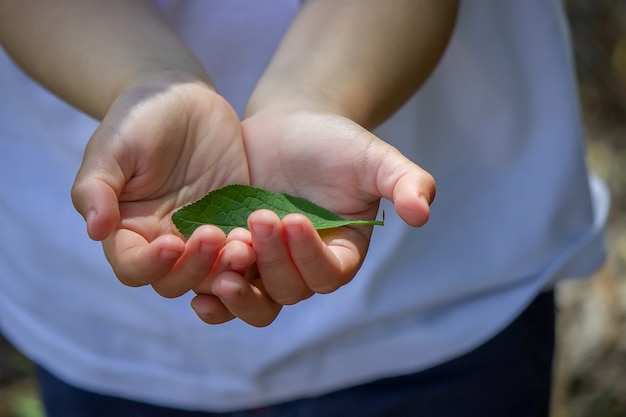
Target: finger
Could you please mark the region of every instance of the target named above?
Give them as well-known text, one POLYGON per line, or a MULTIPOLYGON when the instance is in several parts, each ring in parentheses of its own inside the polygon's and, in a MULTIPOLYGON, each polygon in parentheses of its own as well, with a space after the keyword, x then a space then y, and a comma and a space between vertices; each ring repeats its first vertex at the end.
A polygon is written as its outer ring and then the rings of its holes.
POLYGON ((258 210, 250 215, 248 221, 252 242, 252 246, 256 254, 256 260, 258 271, 264 282, 265 287, 269 295, 278 303, 284 305, 294 304, 302 300, 310 297, 313 293, 307 286, 292 260, 282 232, 282 224, 280 218, 274 213, 268 210, 258 210))
POLYGON ((330 293, 349 282, 357 272, 367 249, 367 238, 359 231, 348 228, 335 229, 321 232, 326 235, 324 241, 320 236, 306 216, 298 214, 290 214, 283 219, 283 226, 292 261, 296 265, 300 275, 309 289, 317 293, 330 293), (356 246, 360 243, 361 247, 356 246))
POLYGON ((208 324, 221 324, 230 321, 236 317, 231 313, 217 296, 209 294, 197 294, 191 301, 191 307, 199 318, 204 322, 208 324))
POLYGON ((375 187, 377 194, 393 202, 395 209, 403 220, 407 223, 414 226, 422 226, 428 219, 430 211, 429 207, 435 197, 436 187, 434 177, 404 156, 396 149, 380 140, 375 140, 369 150, 367 162, 363 176, 374 174, 375 187))
POLYGON ((103 242, 103 248, 107 258, 119 280, 126 285, 135 287, 154 283, 167 275, 173 266, 185 250, 185 243, 179 237, 172 235, 163 235, 148 243, 142 236, 135 232, 127 229, 117 229, 107 238, 103 242))
POLYGON ((86 222, 87 232, 90 238, 94 240, 103 240, 111 233, 119 222, 120 216, 117 193, 107 184, 101 180, 93 178, 85 178, 81 175, 75 181, 71 191, 71 195, 74 206, 78 212, 82 215, 86 222))
POLYGON ((126 176, 124 170, 120 165, 117 158, 124 147, 121 146, 120 135, 114 132, 103 122, 96 130, 86 146, 82 162, 71 190, 71 198, 76 209, 84 218, 87 224, 88 235, 95 240, 104 240, 114 229, 120 220, 119 205, 119 196, 126 181, 126 176))
POLYGON ((227 242, 236 240, 244 243, 250 246, 252 245, 251 236, 250 232, 246 229, 239 227, 237 227, 230 232, 227 237, 227 242))
POLYGON ((212 287, 214 278, 225 271, 233 271, 244 275, 248 269, 255 263, 255 254, 250 245, 244 242, 230 238, 230 241, 227 240, 220 252, 218 257, 209 273, 204 276, 202 280, 194 285, 193 290, 198 293, 212 294, 212 287))
POLYGON ((231 271, 226 271, 215 278, 212 287, 212 292, 221 300, 224 305, 232 314, 248 324, 257 327, 264 327, 272 323, 280 312, 282 306, 269 297, 264 288, 262 280, 258 279, 250 283, 245 277, 238 273, 231 271))
POLYGON ((421 178, 414 178, 416 173, 407 174, 399 178, 393 190, 393 195, 392 200, 396 211, 405 222, 413 226, 422 226, 428 221, 430 214, 430 208, 435 196, 435 188, 434 179, 424 171, 416 176, 423 177, 423 183, 427 184, 421 188, 415 185, 420 182, 421 178), (432 179, 432 186, 429 184, 432 179), (426 192, 422 189, 426 187, 426 192))
POLYGON ((226 237, 224 233, 217 227, 208 225, 204 225, 197 228, 193 233, 185 245, 185 251, 165 277, 153 283, 152 285, 156 292, 162 296, 170 298, 181 296, 199 284, 210 272, 224 244, 226 237))

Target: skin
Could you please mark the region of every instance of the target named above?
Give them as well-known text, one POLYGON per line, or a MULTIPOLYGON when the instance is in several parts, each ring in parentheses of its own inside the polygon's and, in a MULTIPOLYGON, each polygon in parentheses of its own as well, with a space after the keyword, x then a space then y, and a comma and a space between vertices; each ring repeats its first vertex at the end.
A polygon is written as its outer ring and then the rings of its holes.
MULTIPOLYGON (((408 0, 393 3, 374 1, 319 1, 309 1, 294 23, 251 97, 242 126, 252 185, 304 197, 346 218, 373 219, 381 197, 389 199, 400 216, 410 225, 419 226, 426 222, 436 186, 432 177, 370 131, 396 111, 423 83, 441 57, 454 26, 457 5, 455 1, 436 2, 408 0)), ((304 216, 293 214, 281 220, 272 212, 260 211, 252 214, 248 220, 250 231, 242 241, 250 243, 256 255, 254 276, 262 276, 262 289, 250 281, 250 272, 207 279, 195 290, 200 293, 192 305, 201 319, 208 323, 220 323, 236 317, 261 325, 270 324, 282 305, 294 304, 318 293, 329 293, 346 284, 355 276, 367 252, 372 227, 347 227, 318 233, 304 216)))
POLYGON ((102 121, 86 147, 82 164, 72 189, 72 197, 75 207, 85 218, 89 237, 102 241, 105 254, 117 276, 123 283, 131 286, 152 285, 159 294, 168 297, 179 296, 198 284, 210 270, 226 242, 226 236, 216 227, 202 227, 186 242, 170 222, 170 214, 176 208, 200 198, 207 190, 231 183, 249 183, 249 177, 239 118, 231 107, 215 90, 210 79, 193 55, 166 24, 150 1, 106 0, 4 1, 0 3, 0 41, 12 58, 36 80, 76 107, 102 121))
POLYGON ((309 0, 293 24, 250 99, 243 122, 217 92, 198 61, 161 18, 150 2, 117 0, 0 0, 0 43, 31 76, 69 103, 102 121, 88 144, 71 193, 75 207, 85 218, 89 237, 102 241, 104 252, 119 280, 130 286, 151 285, 160 295, 172 298, 193 290, 197 293, 191 307, 206 323, 222 323, 237 317, 254 326, 270 325, 284 305, 297 303, 316 293, 329 293, 352 280, 367 252, 372 227, 349 227, 318 233, 304 216, 290 215, 281 220, 263 209, 249 216, 250 231, 239 229, 226 236, 216 227, 202 226, 187 241, 175 230, 169 218, 173 210, 203 196, 207 191, 232 183, 244 183, 301 196, 348 218, 375 218, 380 198, 388 198, 408 225, 419 226, 426 222, 435 192, 434 178, 369 131, 387 118, 419 88, 440 58, 454 25, 457 1, 397 0, 392 3, 373 0, 309 0))

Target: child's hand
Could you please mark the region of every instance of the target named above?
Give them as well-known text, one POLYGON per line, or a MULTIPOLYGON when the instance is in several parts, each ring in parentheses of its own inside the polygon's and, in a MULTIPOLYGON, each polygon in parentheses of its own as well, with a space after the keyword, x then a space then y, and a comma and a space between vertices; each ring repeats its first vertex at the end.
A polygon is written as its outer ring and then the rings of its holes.
POLYGON ((128 91, 116 100, 89 142, 72 190, 72 197, 77 210, 85 217, 90 238, 102 240, 105 253, 117 276, 123 283, 133 286, 151 284, 159 294, 168 297, 178 296, 190 290, 208 274, 226 239, 222 231, 212 226, 201 227, 186 242, 174 228, 170 219, 172 211, 203 196, 208 190, 232 183, 250 183, 238 117, 228 103, 207 86, 199 82, 184 82, 167 80, 139 86, 128 91))
MULTIPOLYGON (((419 226, 428 221, 429 205, 435 195, 435 184, 432 177, 393 148, 359 125, 343 117, 302 111, 285 112, 262 112, 244 121, 242 125, 252 184, 258 187, 304 197, 346 218, 372 219, 376 216, 380 198, 384 197, 392 201, 399 215, 410 225, 419 226)), ((235 316, 258 325, 269 324, 281 309, 277 306, 297 303, 316 293, 330 293, 349 282, 360 268, 367 251, 372 230, 371 226, 347 227, 317 232, 309 220, 303 215, 288 215, 282 221, 272 212, 261 210, 252 214, 249 219, 250 232, 238 231, 238 240, 252 246, 255 258, 244 255, 243 245, 237 253, 250 264, 256 260, 255 270, 233 272, 213 278, 207 289, 222 301, 200 295, 195 301, 194 309, 203 320, 212 323, 227 321, 235 316), (229 289, 228 297, 222 297, 219 289, 223 286, 229 289), (264 323, 259 323, 257 317, 264 317, 264 323)), ((226 247, 223 253, 233 257, 237 256, 226 247)))

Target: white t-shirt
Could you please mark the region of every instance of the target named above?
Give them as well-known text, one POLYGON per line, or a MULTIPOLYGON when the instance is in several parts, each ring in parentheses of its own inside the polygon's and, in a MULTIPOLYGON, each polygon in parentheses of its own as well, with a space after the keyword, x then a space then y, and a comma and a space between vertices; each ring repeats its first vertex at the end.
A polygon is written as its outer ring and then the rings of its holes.
MULTIPOLYGON (((85 144, 98 124, 41 89, 0 53, 0 329, 26 354, 69 382, 92 390, 180 408, 229 410, 309 396, 387 376, 411 373, 443 362, 471 350, 507 325, 538 292, 563 278, 588 275, 604 261, 603 227, 608 205, 607 191, 598 180, 588 181, 567 29, 559 0, 475 0, 462 2, 457 27, 445 56, 424 86, 401 110, 376 132, 434 175, 439 187, 429 223, 420 229, 406 226, 385 201, 386 226, 375 228, 368 256, 357 278, 331 295, 320 295, 285 309, 270 327, 258 329, 236 320, 216 327, 203 324, 189 307, 190 293, 177 299, 162 299, 150 287, 128 288, 117 281, 103 255, 100 244, 88 240, 83 220, 72 208, 69 193, 85 144)), ((295 0, 216 0, 208 1, 161 1, 164 12, 204 63, 221 93, 240 111, 300 4, 295 0)))

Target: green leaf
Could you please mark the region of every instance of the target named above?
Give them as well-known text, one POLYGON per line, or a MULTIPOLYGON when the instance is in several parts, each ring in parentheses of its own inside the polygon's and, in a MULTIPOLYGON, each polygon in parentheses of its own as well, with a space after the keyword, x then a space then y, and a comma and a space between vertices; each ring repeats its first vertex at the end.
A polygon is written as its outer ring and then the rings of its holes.
POLYGON ((291 213, 299 213, 308 217, 317 230, 334 228, 351 225, 384 225, 384 212, 382 220, 351 220, 345 219, 305 199, 296 197, 281 193, 276 193, 250 186, 237 184, 223 187, 210 192, 202 198, 175 211, 172 216, 172 221, 178 229, 185 237, 189 237, 196 228, 204 224, 210 224, 220 227, 227 235, 233 228, 240 227, 247 228, 247 219, 252 212, 261 209, 268 209, 274 212, 281 218, 291 213))

